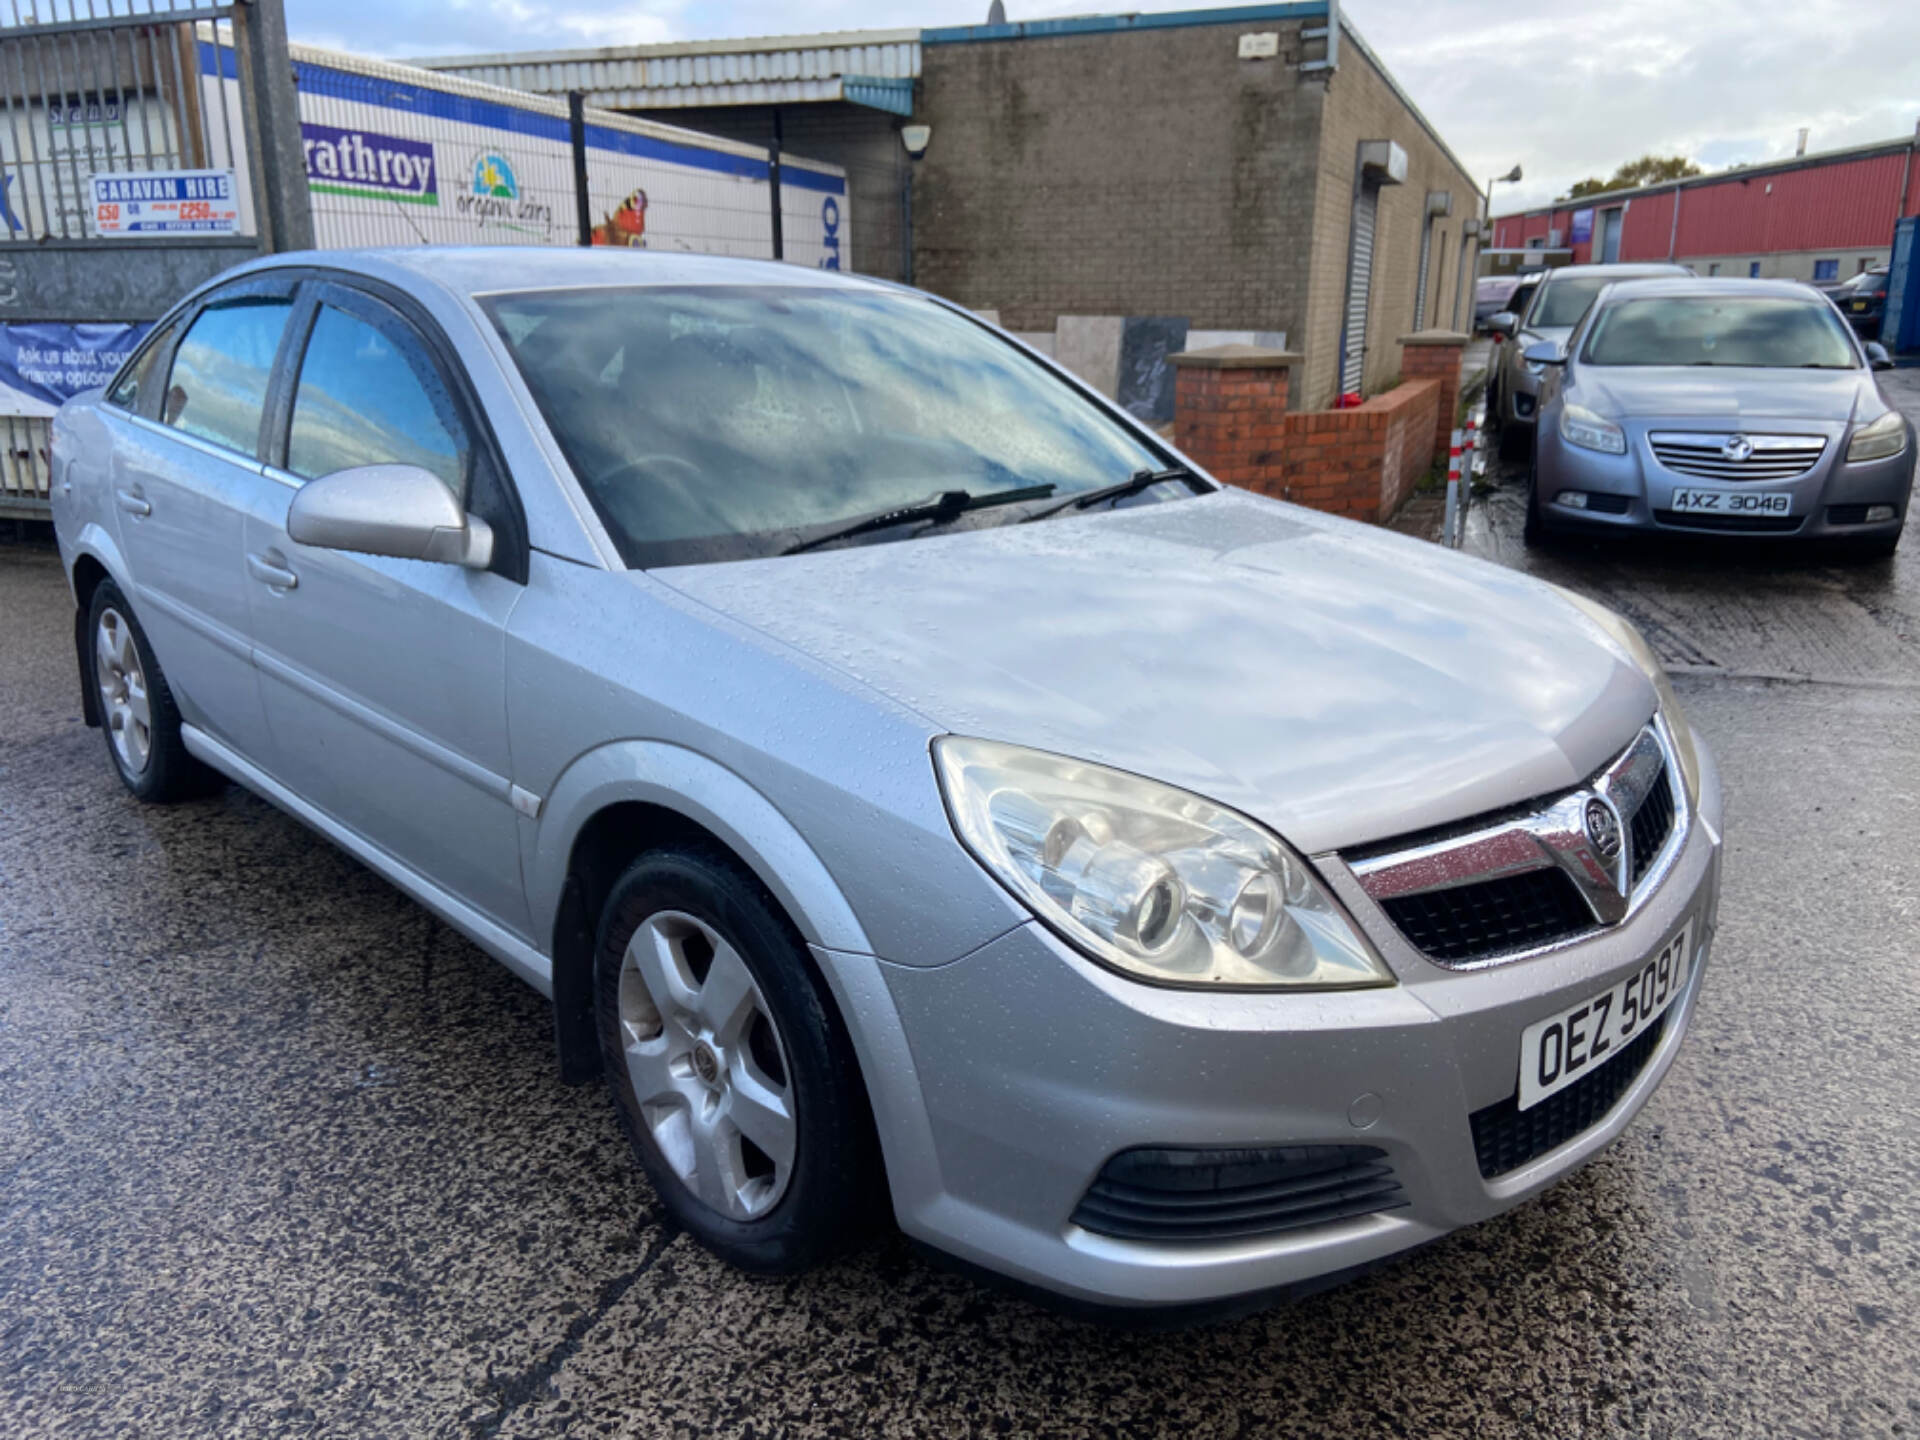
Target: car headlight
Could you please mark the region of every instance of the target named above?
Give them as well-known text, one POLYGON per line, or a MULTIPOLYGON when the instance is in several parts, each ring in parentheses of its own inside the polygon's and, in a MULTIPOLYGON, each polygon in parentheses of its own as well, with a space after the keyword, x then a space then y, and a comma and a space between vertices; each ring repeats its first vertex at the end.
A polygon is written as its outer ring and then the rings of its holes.
POLYGON ((1523 367, 1527 375, 1537 380, 1543 376, 1547 367, 1542 363, 1523 360, 1523 367))
POLYGON ((1602 453, 1623 454, 1627 451, 1623 429, 1586 407, 1575 403, 1566 403, 1562 409, 1559 424, 1559 434, 1570 444, 1602 453))
POLYGON ((1189 792, 1091 763, 996 742, 948 736, 933 744, 936 772, 958 835, 975 858, 1061 936, 1096 960, 1135 978, 1170 985, 1232 989, 1342 988, 1393 984, 1394 979, 1301 857, 1256 822, 1189 792))
POLYGON ((1633 661, 1648 677, 1654 688, 1659 711, 1665 719, 1690 805, 1697 804, 1699 795, 1699 764, 1692 733, 1663 665, 1635 626, 1616 612, 1570 590, 1561 589, 1561 595, 1584 613, 1625 650, 1633 661))
POLYGON ((1904 449, 1906 441, 1906 429, 1903 415, 1897 411, 1890 411, 1878 419, 1855 431, 1847 451, 1847 462, 1854 462, 1881 459, 1897 455, 1904 449))

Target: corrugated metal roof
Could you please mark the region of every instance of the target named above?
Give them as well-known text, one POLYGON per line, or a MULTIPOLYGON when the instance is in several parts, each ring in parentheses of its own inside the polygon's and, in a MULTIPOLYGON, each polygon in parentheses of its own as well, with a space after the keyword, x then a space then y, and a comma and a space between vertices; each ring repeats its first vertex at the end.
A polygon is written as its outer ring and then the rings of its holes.
POLYGON ((1110 14, 935 28, 921 32, 924 44, 951 44, 1166 28, 1179 28, 1219 24, 1243 24, 1324 16, 1329 13, 1328 0, 1292 0, 1288 3, 1237 6, 1187 11, 1110 14))
POLYGON ((586 91, 591 104, 608 107, 661 109, 721 105, 821 102, 844 99, 902 114, 911 113, 911 86, 921 67, 919 30, 862 31, 560 51, 427 58, 411 62, 426 68, 538 94, 560 95, 577 88, 586 91))
MULTIPOLYGON (((1581 210, 1598 212, 1622 209, 1621 261, 1879 247, 1889 243, 1895 219, 1920 210, 1920 176, 1913 175, 1915 141, 1899 140, 1730 169, 1677 182, 1588 196, 1496 220, 1495 245, 1512 248, 1555 227, 1570 237, 1573 214, 1581 210)), ((1591 259, 1591 242, 1572 243, 1576 264, 1591 259)))
POLYGON ((1920 136, 1899 138, 1749 165, 1739 165, 1676 181, 1662 181, 1649 185, 1591 194, 1524 211, 1510 212, 1494 218, 1496 224, 1521 217, 1544 216, 1557 211, 1594 206, 1607 207, 1624 200, 1673 191, 1677 187, 1687 189, 1820 166, 1846 162, 1873 155, 1904 152, 1920 143, 1920 136))

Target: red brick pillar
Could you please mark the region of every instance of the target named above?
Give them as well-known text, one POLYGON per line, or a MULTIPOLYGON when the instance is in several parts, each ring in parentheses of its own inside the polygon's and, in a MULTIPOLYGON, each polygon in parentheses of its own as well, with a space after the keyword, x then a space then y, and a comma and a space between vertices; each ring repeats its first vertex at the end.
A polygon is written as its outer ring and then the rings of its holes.
POLYGON ((1213 476, 1226 483, 1278 494, 1285 458, 1290 369, 1301 361, 1298 354, 1257 346, 1234 344, 1175 354, 1169 358, 1177 369, 1174 442, 1213 476))
POLYGON ((1441 384, 1434 440, 1434 456, 1444 456, 1449 452, 1451 433, 1456 426, 1462 357, 1470 337, 1457 331, 1428 330, 1400 337, 1403 352, 1401 374, 1403 381, 1434 379, 1441 384))

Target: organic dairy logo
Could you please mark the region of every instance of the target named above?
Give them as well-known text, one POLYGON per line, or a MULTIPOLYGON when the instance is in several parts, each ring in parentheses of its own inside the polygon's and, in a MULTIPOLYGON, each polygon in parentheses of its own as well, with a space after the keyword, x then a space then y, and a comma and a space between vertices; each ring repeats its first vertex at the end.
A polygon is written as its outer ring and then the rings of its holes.
POLYGON ((437 206, 439 202, 433 146, 427 142, 390 136, 366 130, 302 122, 301 131, 309 187, 313 192, 437 206))
POLYGON ((487 153, 475 158, 472 188, 474 195, 511 200, 519 198, 519 191, 511 165, 506 158, 494 153, 487 153))
POLYGON ((457 213, 472 219, 477 230, 502 229, 544 240, 549 236, 552 226, 551 207, 524 195, 512 164, 504 155, 494 151, 482 151, 475 155, 471 164, 471 183, 467 192, 457 196, 457 213))

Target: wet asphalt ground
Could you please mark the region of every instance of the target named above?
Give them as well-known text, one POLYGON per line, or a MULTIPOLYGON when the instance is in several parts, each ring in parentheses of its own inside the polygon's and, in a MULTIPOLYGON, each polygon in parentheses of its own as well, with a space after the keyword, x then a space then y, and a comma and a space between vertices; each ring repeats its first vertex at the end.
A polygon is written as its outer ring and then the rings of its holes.
POLYGON ((143 809, 123 794, 79 715, 66 588, 51 549, 0 543, 0 1436, 973 1435, 1834 1437, 1920 1435, 1920 880, 1920 536, 1878 567, 1698 546, 1523 549, 1511 480, 1473 509, 1469 548, 1583 590, 1631 614, 1678 672, 1677 689, 1723 766, 1730 810, 1723 927, 1692 1034, 1667 1083, 1618 1146, 1542 1198, 1338 1290, 1224 1326, 1163 1336, 1095 1329, 931 1267, 889 1233, 851 1260, 794 1282, 755 1281, 725 1269, 667 1226, 599 1091, 556 1083, 545 1002, 368 872, 238 788, 184 809, 143 809))

